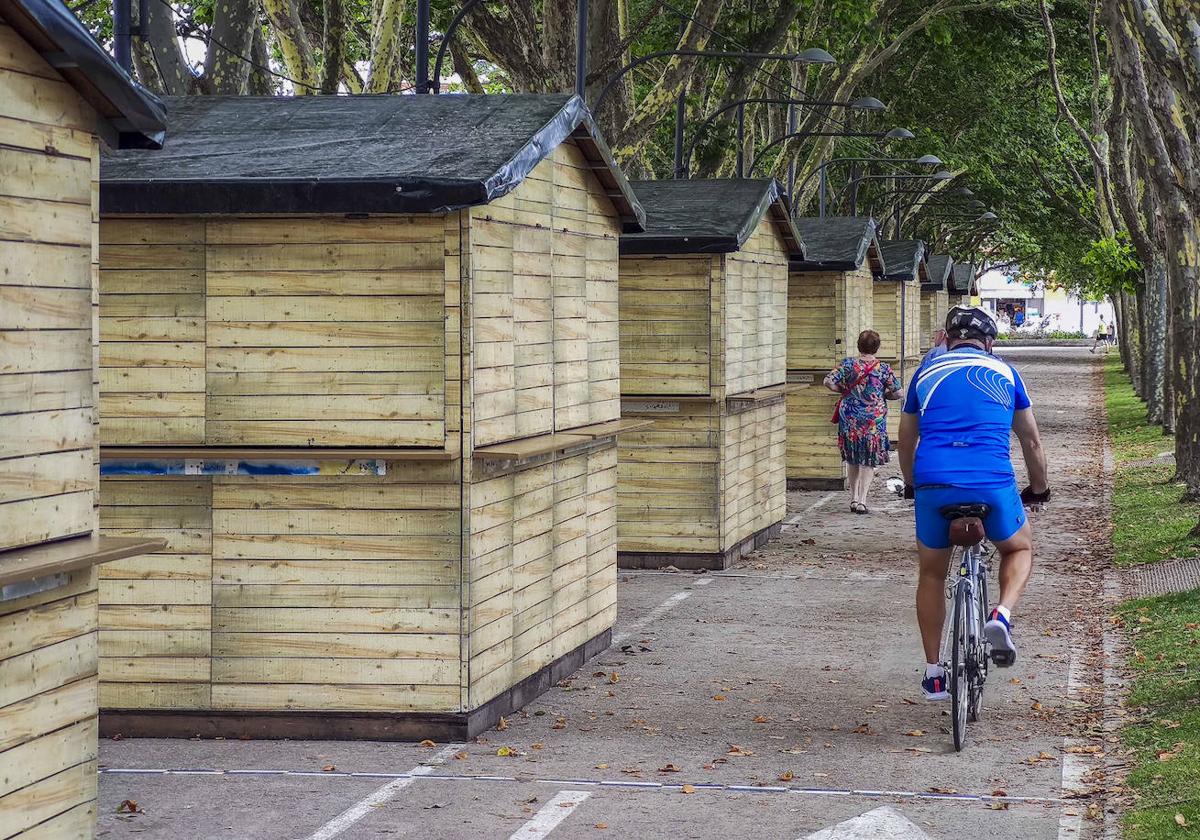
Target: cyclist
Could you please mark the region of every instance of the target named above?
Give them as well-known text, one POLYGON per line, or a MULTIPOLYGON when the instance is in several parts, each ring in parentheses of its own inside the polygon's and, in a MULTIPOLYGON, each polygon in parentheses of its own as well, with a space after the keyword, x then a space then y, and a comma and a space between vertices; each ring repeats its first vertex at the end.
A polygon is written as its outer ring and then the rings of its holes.
POLYGON ((976 307, 954 307, 946 318, 948 350, 919 369, 908 389, 899 430, 899 459, 908 495, 915 497, 919 568, 917 610, 926 663, 922 689, 926 699, 939 700, 949 696, 945 672, 939 661, 939 647, 946 612, 944 594, 950 554, 949 523, 939 512, 943 506, 961 503, 986 503, 991 510, 984 523, 987 535, 1000 553, 1000 599, 984 629, 997 665, 1011 665, 1016 657, 1011 614, 1028 581, 1032 565, 1032 532, 1023 507, 1049 500, 1046 462, 1031 404, 1021 377, 1011 366, 991 354, 998 327, 988 312, 976 307), (1019 494, 1010 455, 1010 430, 1017 433, 1031 485, 1019 494))

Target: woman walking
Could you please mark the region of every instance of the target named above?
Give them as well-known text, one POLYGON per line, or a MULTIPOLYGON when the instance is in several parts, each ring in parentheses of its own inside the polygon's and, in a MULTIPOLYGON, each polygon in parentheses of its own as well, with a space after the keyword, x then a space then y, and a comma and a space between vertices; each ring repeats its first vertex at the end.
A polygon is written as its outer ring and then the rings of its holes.
POLYGON ((866 500, 876 468, 888 462, 890 447, 886 430, 887 400, 899 398, 901 390, 899 381, 890 366, 876 359, 875 355, 880 345, 880 335, 873 330, 864 330, 857 339, 859 356, 845 359, 824 378, 824 384, 829 390, 841 394, 832 421, 839 425, 838 443, 842 460, 848 464, 849 487, 852 498, 850 510, 857 514, 869 514, 866 500))

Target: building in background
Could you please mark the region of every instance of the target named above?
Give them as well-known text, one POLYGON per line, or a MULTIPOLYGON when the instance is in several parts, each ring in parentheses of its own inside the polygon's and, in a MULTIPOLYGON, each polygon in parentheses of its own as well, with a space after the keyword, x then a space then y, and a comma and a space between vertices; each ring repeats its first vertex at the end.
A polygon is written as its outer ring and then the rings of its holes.
POLYGON ((1113 322, 1113 308, 1109 301, 1082 300, 1077 296, 1064 290, 1046 288, 1041 285, 1030 286, 1011 273, 992 269, 979 278, 979 291, 983 307, 995 313, 1004 332, 1006 323, 1012 324, 1013 314, 1018 308, 1024 311, 1026 324, 1038 325, 1048 316, 1050 320, 1043 329, 1049 331, 1081 331, 1088 337, 1094 333, 1102 315, 1106 325, 1113 322))

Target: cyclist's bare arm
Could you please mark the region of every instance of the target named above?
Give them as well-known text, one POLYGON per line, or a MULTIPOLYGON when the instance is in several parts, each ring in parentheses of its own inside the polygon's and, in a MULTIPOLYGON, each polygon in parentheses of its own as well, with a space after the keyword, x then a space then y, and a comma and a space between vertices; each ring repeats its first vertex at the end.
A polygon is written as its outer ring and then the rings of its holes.
POLYGON ((1048 488, 1048 475, 1046 458, 1032 408, 1026 408, 1015 412, 1012 427, 1020 442, 1030 482, 1030 487, 1034 493, 1044 493, 1048 488))
POLYGON ((913 486, 913 468, 915 452, 919 437, 919 418, 918 414, 902 413, 899 430, 898 453, 899 462, 905 484, 909 486, 913 486))

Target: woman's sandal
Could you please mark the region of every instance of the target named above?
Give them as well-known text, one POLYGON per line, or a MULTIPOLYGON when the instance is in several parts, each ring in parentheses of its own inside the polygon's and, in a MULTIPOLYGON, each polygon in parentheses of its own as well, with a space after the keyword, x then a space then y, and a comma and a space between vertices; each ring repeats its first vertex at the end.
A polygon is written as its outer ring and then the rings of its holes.
POLYGON ((866 514, 868 511, 865 504, 856 501, 850 503, 850 511, 856 514, 866 514))

